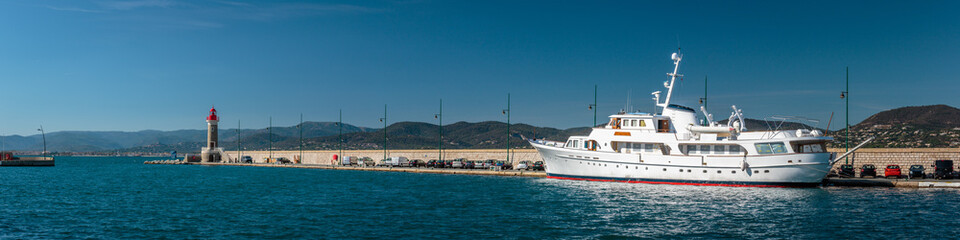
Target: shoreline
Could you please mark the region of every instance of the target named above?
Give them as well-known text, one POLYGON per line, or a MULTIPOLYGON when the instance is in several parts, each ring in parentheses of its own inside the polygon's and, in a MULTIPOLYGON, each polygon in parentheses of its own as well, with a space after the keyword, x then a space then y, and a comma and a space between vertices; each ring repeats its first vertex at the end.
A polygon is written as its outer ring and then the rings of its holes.
MULTIPOLYGON (((443 174, 472 175, 505 176, 524 177, 547 178, 545 171, 505 170, 471 169, 429 168, 397 167, 371 167, 305 164, 284 164, 262 163, 213 163, 187 162, 168 160, 158 160, 154 161, 145 161, 144 164, 171 165, 228 166, 269 167, 337 170, 368 171, 443 174)), ((918 180, 875 178, 825 178, 819 187, 884 187, 907 188, 960 188, 960 179, 956 180, 945 180, 923 179, 918 180)))

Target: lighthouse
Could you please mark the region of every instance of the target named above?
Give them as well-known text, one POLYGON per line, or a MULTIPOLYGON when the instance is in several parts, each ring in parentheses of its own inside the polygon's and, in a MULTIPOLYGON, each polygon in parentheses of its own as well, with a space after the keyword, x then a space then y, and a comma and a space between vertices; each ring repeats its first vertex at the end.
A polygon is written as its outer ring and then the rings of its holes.
POLYGON ((206 162, 219 162, 221 159, 221 154, 222 150, 218 148, 218 125, 219 119, 216 113, 216 109, 212 107, 210 110, 210 115, 206 118, 207 128, 207 139, 206 146, 202 148, 201 155, 201 161, 206 162))

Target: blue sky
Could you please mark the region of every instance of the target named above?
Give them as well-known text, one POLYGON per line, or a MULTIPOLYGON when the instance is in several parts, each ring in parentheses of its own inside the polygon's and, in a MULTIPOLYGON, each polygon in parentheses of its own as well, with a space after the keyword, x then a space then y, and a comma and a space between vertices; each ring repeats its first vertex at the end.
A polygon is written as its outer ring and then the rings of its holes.
POLYGON ((443 98, 445 124, 460 121, 505 121, 506 94, 512 93, 513 122, 561 128, 592 125, 593 85, 599 85, 600 122, 626 105, 628 94, 634 109, 652 111, 650 92, 660 90, 672 66, 669 56, 680 42, 684 56, 675 102, 694 107, 703 93, 703 77, 709 75, 709 107, 715 116, 725 118, 734 103, 751 119, 779 115, 797 115, 820 119, 824 128, 831 112, 836 112, 831 128, 842 126, 844 68, 850 66, 851 92, 851 125, 879 111, 903 106, 941 104, 959 106, 960 72, 960 3, 953 1, 896 2, 792 1, 724 2, 696 1, 611 1, 348 1, 340 2, 161 0, 119 1, 0 1, 0 79, 4 98, 0 103, 0 134, 33 134, 41 122, 48 131, 89 130, 201 129, 209 106, 216 104, 226 128, 234 128, 239 118, 245 128, 265 128, 271 115, 278 126, 295 125, 301 112, 307 121, 336 121, 338 109, 343 109, 345 123, 379 128, 384 104, 389 104, 389 122, 404 121, 434 122, 439 99, 443 98))

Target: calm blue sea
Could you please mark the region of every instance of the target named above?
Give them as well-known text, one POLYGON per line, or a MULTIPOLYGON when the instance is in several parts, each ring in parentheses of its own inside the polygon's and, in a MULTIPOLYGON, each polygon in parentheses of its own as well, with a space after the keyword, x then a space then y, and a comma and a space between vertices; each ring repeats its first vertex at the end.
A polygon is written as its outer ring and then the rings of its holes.
POLYGON ((839 188, 789 189, 709 187, 590 182, 514 177, 476 176, 249 167, 154 165, 142 164, 147 158, 87 157, 59 157, 56 167, 40 168, 0 167, 0 238, 64 238, 139 239, 143 238, 264 239, 274 238, 341 239, 365 238, 456 239, 496 238, 518 239, 651 238, 956 238, 960 237, 960 191, 949 189, 839 188))

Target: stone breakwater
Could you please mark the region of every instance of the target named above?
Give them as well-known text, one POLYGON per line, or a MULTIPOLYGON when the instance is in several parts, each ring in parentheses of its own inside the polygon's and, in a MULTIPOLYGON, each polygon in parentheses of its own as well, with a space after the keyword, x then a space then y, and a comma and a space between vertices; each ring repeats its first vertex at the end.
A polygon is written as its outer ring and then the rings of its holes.
MULTIPOLYGON (((461 158, 469 160, 485 160, 489 159, 504 160, 508 157, 506 149, 452 149, 443 151, 443 160, 451 160, 461 158)), ((227 151, 223 161, 231 162, 236 160, 239 156, 249 156, 253 159, 254 163, 265 163, 267 158, 272 156, 274 158, 284 157, 293 161, 299 160, 300 151, 292 151, 243 151, 241 155, 236 151, 227 151)), ((303 153, 303 158, 299 163, 306 164, 335 165, 338 163, 332 159, 334 155, 339 155, 339 151, 335 150, 309 151, 305 150, 303 153)), ((387 150, 387 157, 405 157, 412 160, 416 159, 425 160, 438 159, 439 154, 437 150, 387 150)), ((511 161, 515 164, 521 161, 538 161, 542 160, 536 150, 532 149, 516 149, 511 151, 511 161)), ((344 150, 342 155, 361 158, 368 157, 379 162, 384 156, 383 150, 344 150)))
MULTIPOLYGON (((851 163, 858 170, 863 164, 872 164, 880 168, 890 165, 899 165, 903 168, 907 168, 911 165, 923 165, 929 169, 934 160, 954 160, 956 164, 960 165, 960 148, 863 148, 848 157, 851 163)), ((505 149, 452 149, 443 151, 443 159, 448 160, 459 158, 464 158, 468 160, 485 160, 489 159, 506 160, 507 154, 505 149)), ((300 162, 304 164, 315 164, 330 165, 336 163, 332 157, 340 153, 332 149, 331 151, 303 151, 303 158, 300 162)), ((423 160, 438 159, 438 152, 434 150, 388 150, 387 157, 406 157, 410 159, 419 159, 423 160)), ((542 160, 538 152, 533 149, 516 149, 511 151, 511 161, 515 166, 518 161, 538 161, 542 160)), ((343 150, 343 156, 368 157, 375 160, 383 159, 383 150, 343 150)), ((269 151, 242 151, 243 156, 251 156, 255 163, 263 163, 267 157, 272 155, 269 151)), ((299 159, 300 151, 272 151, 273 158, 284 157, 291 160, 299 159)), ((233 161, 240 156, 237 151, 228 151, 224 161, 233 161)), ((843 149, 827 149, 839 155, 843 153, 843 149)), ((842 159, 835 167, 844 163, 842 159)), ((883 171, 879 169, 878 174, 882 175, 883 171)))
POLYGON ((523 177, 547 177, 543 171, 503 170, 475 169, 446 169, 424 168, 402 167, 372 167, 350 166, 325 165, 305 164, 287 164, 265 163, 211 163, 187 162, 176 160, 155 160, 143 162, 148 164, 194 165, 221 166, 244 166, 267 167, 299 168, 312 169, 345 170, 372 171, 399 172, 422 173, 447 174, 476 175, 516 176, 523 177))
MULTIPOLYGON (((888 165, 899 165, 905 171, 912 165, 924 165, 928 173, 932 171, 931 166, 935 160, 953 160, 956 165, 960 165, 960 148, 863 148, 852 154, 849 158, 850 162, 859 174, 859 168, 866 164, 872 164, 876 166, 878 176, 883 176, 884 172, 883 169, 888 165)), ((838 155, 842 154, 844 149, 828 149, 829 151, 838 153, 838 155)), ((844 162, 843 158, 834 167, 834 171, 844 162)))

